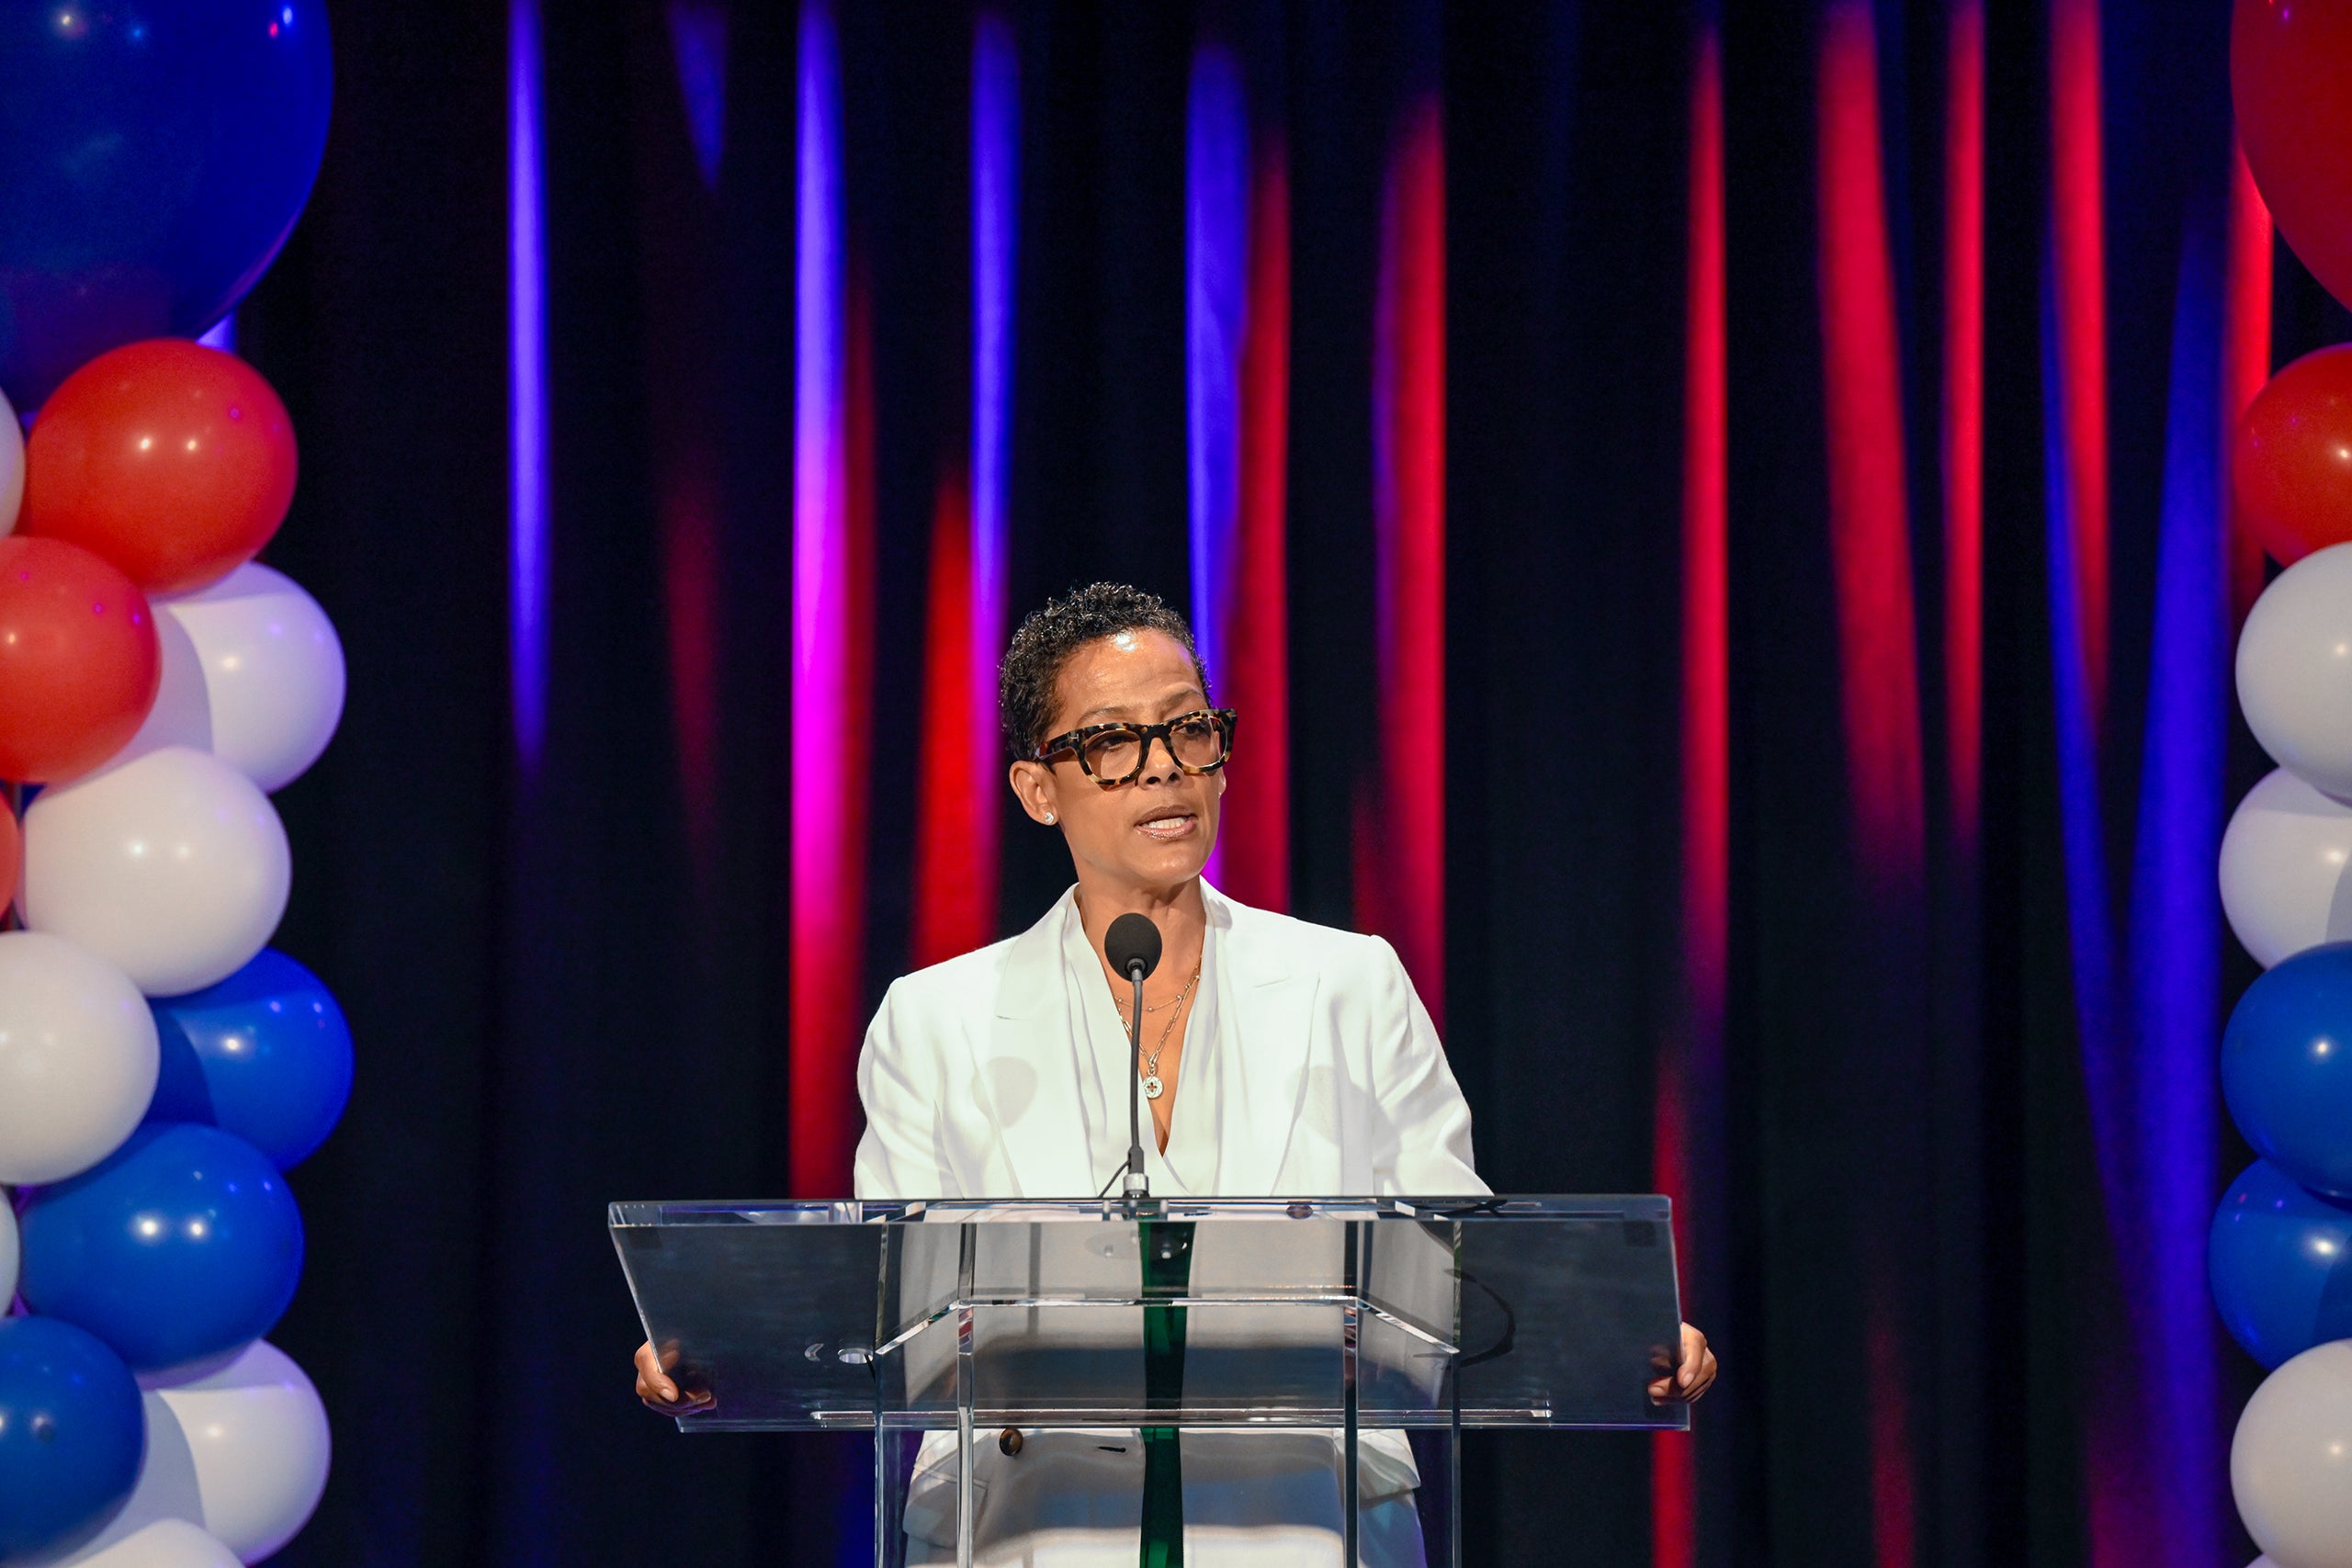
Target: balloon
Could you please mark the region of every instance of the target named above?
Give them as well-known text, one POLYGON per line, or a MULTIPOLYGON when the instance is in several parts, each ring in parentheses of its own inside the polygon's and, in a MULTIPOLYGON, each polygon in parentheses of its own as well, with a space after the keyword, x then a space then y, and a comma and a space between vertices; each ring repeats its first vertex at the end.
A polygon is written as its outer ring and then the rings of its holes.
POLYGON ((17 884, 17 874, 21 864, 21 830, 14 813, 4 800, 0 800, 0 890, 13 890, 17 884))
POLYGON ((325 1141, 347 1100, 353 1075, 353 1042, 342 1011, 322 984, 299 963, 274 949, 266 949, 234 976, 203 991, 152 1002, 163 1052, 163 1066, 150 1115, 153 1119, 204 1122, 234 1134, 262 1150, 282 1171, 299 1163, 325 1141))
POLYGON ((23 491, 25 454, 22 428, 13 407, 5 395, 0 395, 0 536, 6 536, 13 530, 23 491))
POLYGON ((160 604, 153 618, 160 660, 160 675, 155 698, 145 718, 129 741, 97 768, 79 777, 81 783, 166 747, 179 746, 201 751, 211 750, 211 719, 201 660, 187 630, 160 604))
POLYGON ((2274 1371, 2256 1391, 2239 1419, 2231 1454, 2232 1483, 2238 1508, 2248 1533, 2266 1554, 2292 1568, 2352 1568, 2352 1342, 2338 1341, 2305 1351, 2274 1371))
POLYGON ((331 83, 326 18, 322 0, 149 0, 136 6, 25 4, 0 6, 0 383, 21 408, 37 405, 74 367, 122 343, 165 334, 196 335, 221 317, 261 275, 288 234, 308 194, 324 146, 331 83))
POLYGON ((2222 1078, 2230 1111, 2249 1143, 2298 1184, 2337 1198, 2352 1200, 2352 943, 2330 942, 2290 956, 2256 981, 2241 998, 2229 1021, 2222 1047, 2222 1078))
POLYGON ((165 1518, 151 1523, 128 1537, 96 1547, 57 1564, 55 1568, 240 1568, 238 1558, 229 1548, 195 1525, 180 1519, 165 1518))
MULTIPOLYGON (((2352 795, 2352 545, 2336 545, 2312 554, 2279 576, 2257 599, 2246 619, 2236 654, 2236 684, 2242 706, 2256 738, 2279 764, 2318 790, 2340 797, 2352 795)), ((2346 430, 2346 451, 2352 451, 2352 429, 2346 430)))
POLYGON ((2273 1368, 2319 1343, 2352 1337, 2352 1206, 2309 1192, 2267 1161, 2257 1161, 2242 1175, 2219 1203, 2209 1232, 2209 1276, 2218 1310, 2237 1343, 2264 1366, 2273 1368))
POLYGON ((225 1361, 189 1376, 143 1379, 146 1452, 133 1493, 100 1535, 74 1561, 106 1560, 101 1554, 166 1519, 199 1527, 236 1558, 255 1562, 277 1551, 308 1521, 327 1480, 330 1439, 325 1413, 309 1379, 288 1357, 265 1342, 256 1342, 225 1361))
POLYGON ((67 539, 105 557, 152 594, 183 594, 216 581, 256 553, 282 522, 294 490, 297 461, 291 423, 278 397, 260 374, 234 355, 185 340, 160 339, 119 347, 76 370, 40 410, 28 445, 28 482, 18 526, 24 534, 67 539))
POLYGON ((57 1181, 86 1169, 114 1152, 146 1112, 157 1079, 159 1056, 155 1026, 144 1000, 120 971, 94 953, 53 935, 28 931, 0 932, 0 1183, 57 1181))
POLYGON ((2233 933, 2257 962, 2268 967, 2292 953, 2322 942, 2352 938, 2352 879, 2346 874, 2352 859, 2352 807, 2324 795, 2281 768, 2262 779, 2238 806, 2224 833, 2220 858, 2220 889, 2224 910, 2233 933))
POLYGON ((130 739, 154 699, 161 670, 156 633, 146 597, 119 570, 85 549, 59 540, 12 536, 0 539, 0 778, 43 783, 74 776, 103 762, 130 739))
POLYGON ((83 1330, 53 1319, 0 1317, 0 1562, 13 1562, 36 1551, 68 1551, 95 1535, 130 1493, 139 1472, 144 1439, 141 1396, 131 1372, 110 1349, 83 1330))
POLYGON ((267 799, 251 781, 218 759, 186 748, 169 747, 79 782, 41 792, 25 815, 21 908, 26 925, 75 941, 115 963, 148 995, 179 995, 217 983, 250 961, 267 941, 284 910, 291 879, 285 832, 267 799))
POLYGON ((2352 302, 2352 184, 2336 153, 2352 140, 2352 18, 2340 5, 2323 3, 2278 4, 2276 0, 2236 0, 2229 62, 2238 130, 2251 173, 2283 237, 2312 273, 2341 301, 2352 302))
POLYGON ((13 1207, 5 1195, 0 1193, 0 1314, 5 1314, 7 1303, 13 1299, 18 1265, 18 1243, 13 1207))
POLYGON ((236 1348, 269 1331, 292 1299, 302 1258, 303 1235, 299 1212, 277 1170, 252 1145, 211 1127, 149 1122, 105 1163, 70 1180, 37 1190, 20 1216, 22 1258, 19 1289, 32 1310, 75 1324, 98 1337, 139 1371, 177 1367, 236 1348))
POLYGON ((2273 558, 2290 566, 2315 551, 2352 538, 2352 347, 2338 345, 2309 354, 2280 370, 2261 389, 2238 422, 2231 461, 2231 482, 2236 513, 2273 558))
POLYGON ((198 656, 209 705, 210 750, 269 791, 279 789, 307 770, 328 744, 342 711, 345 687, 345 661, 334 628, 314 599, 292 581, 263 564, 248 563, 211 588, 159 605, 159 619, 175 621, 187 631, 198 656))
POLYGON ((301 1529, 317 1506, 329 1474, 331 1438, 326 1413, 311 1380, 292 1359, 266 1342, 256 1342, 226 1367, 158 1390, 192 1453, 204 1528, 247 1562, 271 1556, 301 1529))

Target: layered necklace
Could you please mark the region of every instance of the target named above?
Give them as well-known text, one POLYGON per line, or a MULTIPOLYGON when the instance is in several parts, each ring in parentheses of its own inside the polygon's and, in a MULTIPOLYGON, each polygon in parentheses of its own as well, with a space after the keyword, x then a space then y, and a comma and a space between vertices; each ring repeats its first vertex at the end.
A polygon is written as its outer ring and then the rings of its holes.
MULTIPOLYGON (((1198 964, 1182 990, 1172 998, 1159 1005, 1147 1005, 1143 1010, 1146 1014, 1166 1010, 1170 1014, 1147 1061, 1141 1065, 1143 1094, 1155 1101, 1164 1094, 1165 1085, 1156 1070, 1161 1055, 1170 1036, 1182 1004, 1191 994, 1201 976, 1202 968, 1198 964)), ((1126 1007, 1119 1002, 1114 993, 1114 999, 1121 1017, 1123 1027, 1126 1024, 1126 1007)))

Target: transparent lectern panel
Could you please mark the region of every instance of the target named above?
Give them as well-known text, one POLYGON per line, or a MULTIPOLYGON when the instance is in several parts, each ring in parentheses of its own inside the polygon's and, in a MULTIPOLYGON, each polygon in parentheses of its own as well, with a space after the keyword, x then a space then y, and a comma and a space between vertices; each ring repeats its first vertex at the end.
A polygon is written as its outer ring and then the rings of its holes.
POLYGON ((1650 1406, 1645 1386, 1677 1342, 1678 1307, 1666 1201, 1636 1199, 1256 1200, 1170 1202, 1139 1218, 1115 1201, 614 1205, 612 1229, 650 1337, 677 1358, 684 1380, 716 1395, 712 1411, 681 1420, 685 1428, 952 1427, 966 1400, 983 1426, 1340 1426, 1348 1416, 1348 1322, 1355 1321, 1355 1416, 1362 1426, 1438 1426, 1463 1425, 1679 1427, 1683 1410, 1650 1406))
POLYGON ((871 1425, 875 1401, 872 1360, 887 1225, 866 1222, 858 1204, 774 1203, 741 1206, 616 1204, 610 1228, 650 1337, 664 1355, 678 1357, 672 1373, 685 1386, 715 1390, 718 1408, 680 1425, 689 1428, 823 1428, 871 1425))
POLYGON ((1646 1398, 1646 1382, 1668 1368, 1679 1352, 1679 1325, 1669 1206, 1664 1198, 1496 1200, 1476 1216, 1459 1210, 1457 1367, 1465 1425, 1686 1427, 1688 1405, 1655 1406, 1646 1398), (1641 1376, 1627 1376, 1634 1360, 1641 1376))

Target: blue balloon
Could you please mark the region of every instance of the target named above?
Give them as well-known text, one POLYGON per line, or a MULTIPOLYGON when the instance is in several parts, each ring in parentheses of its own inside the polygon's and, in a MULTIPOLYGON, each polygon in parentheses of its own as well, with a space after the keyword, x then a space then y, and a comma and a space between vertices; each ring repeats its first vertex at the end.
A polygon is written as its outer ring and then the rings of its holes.
POLYGON ((278 1171, 261 1152, 228 1133, 197 1124, 149 1122, 137 1129, 120 1149, 87 1172, 36 1191, 20 1218, 20 1293, 35 1312, 72 1323, 98 1337, 137 1371, 167 1368, 230 1351, 265 1335, 284 1313, 296 1289, 304 1250, 300 1213, 278 1171))
POLYGON ((131 1493, 144 1456, 145 1429, 141 1392, 130 1371, 114 1352, 85 1331, 51 1318, 0 1318, 0 1565, 66 1551, 98 1534, 131 1493))
POLYGON ((311 1154, 329 1135, 348 1100, 353 1076, 353 1044, 345 1016, 323 985, 301 964, 274 949, 266 949, 243 968, 206 990, 151 1001, 161 1044, 161 1073, 147 1119, 206 1123, 233 1134, 260 1149, 283 1171, 311 1154))
POLYGON ((2219 1312, 2238 1344, 2265 1366, 2272 1369, 2318 1344, 2352 1337, 2352 1206, 2310 1192, 2267 1161, 2256 1161, 2222 1199, 2209 1233, 2209 1278, 2219 1312))
POLYGON ((332 74, 322 0, 143 0, 135 6, 69 0, 0 0, 0 389, 27 412, 83 362, 125 343, 162 335, 193 336, 219 319, 252 287, 283 243, 305 201, 320 164, 328 121, 332 74))
POLYGON ((2302 1186, 2335 1197, 2352 1197, 2352 942, 2317 946, 2287 958, 2255 981, 2241 998, 2227 1025, 2222 1054, 2222 1088, 2232 1114, 2250 1145, 2302 1186))

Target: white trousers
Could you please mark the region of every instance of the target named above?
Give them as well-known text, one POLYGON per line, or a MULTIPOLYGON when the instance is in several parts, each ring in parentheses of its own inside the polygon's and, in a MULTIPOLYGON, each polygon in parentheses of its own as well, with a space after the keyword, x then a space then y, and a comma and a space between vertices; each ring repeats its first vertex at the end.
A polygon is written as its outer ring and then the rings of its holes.
MULTIPOLYGON (((1027 1431, 1019 1456, 1002 1456, 991 1436, 976 1453, 976 1564, 983 1568, 1134 1568, 1138 1557, 1144 1472, 1142 1443, 1132 1431, 1027 1431)), ((1246 1432, 1194 1430, 1181 1435, 1185 1568, 1339 1568, 1342 1553, 1339 1466, 1332 1437, 1319 1431, 1246 1432)), ((1368 1442, 1361 1461, 1360 1549, 1365 1568, 1426 1568, 1409 1466, 1387 1451, 1402 1435, 1382 1433, 1378 1451, 1368 1442)), ((956 1494, 953 1442, 926 1441, 912 1481, 905 1519, 909 1566, 956 1562, 956 1494)))

